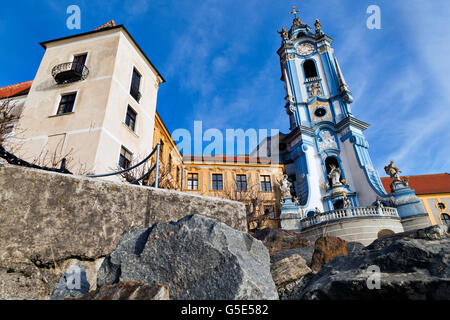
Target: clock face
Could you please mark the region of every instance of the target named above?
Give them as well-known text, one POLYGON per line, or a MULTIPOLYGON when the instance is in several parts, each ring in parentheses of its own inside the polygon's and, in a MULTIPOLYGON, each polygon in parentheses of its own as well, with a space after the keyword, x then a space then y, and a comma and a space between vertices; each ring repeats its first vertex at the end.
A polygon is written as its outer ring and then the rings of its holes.
POLYGON ((300 45, 299 45, 297 49, 297 51, 300 55, 305 56, 310 55, 313 51, 314 53, 314 46, 312 44, 308 43, 304 43, 300 45))

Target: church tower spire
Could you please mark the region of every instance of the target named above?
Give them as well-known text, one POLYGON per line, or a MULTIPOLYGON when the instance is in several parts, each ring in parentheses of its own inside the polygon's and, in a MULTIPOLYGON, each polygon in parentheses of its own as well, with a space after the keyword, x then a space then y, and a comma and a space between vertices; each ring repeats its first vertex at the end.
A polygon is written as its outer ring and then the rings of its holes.
POLYGON ((377 198, 386 196, 378 174, 373 167, 368 151, 369 145, 362 132, 370 126, 352 115, 350 105, 354 101, 338 61, 334 56, 333 39, 325 33, 321 24, 317 18, 314 25, 315 30, 299 18, 297 9, 293 8, 294 19, 288 32, 283 26, 281 33, 281 47, 277 52, 280 57, 282 80, 285 85, 286 96, 285 108, 290 120, 290 132, 283 141, 287 146, 285 156, 286 162, 285 166, 291 182, 295 187, 295 195, 299 200, 299 204, 304 212, 333 210, 341 208, 344 204, 354 206, 370 206, 377 198))

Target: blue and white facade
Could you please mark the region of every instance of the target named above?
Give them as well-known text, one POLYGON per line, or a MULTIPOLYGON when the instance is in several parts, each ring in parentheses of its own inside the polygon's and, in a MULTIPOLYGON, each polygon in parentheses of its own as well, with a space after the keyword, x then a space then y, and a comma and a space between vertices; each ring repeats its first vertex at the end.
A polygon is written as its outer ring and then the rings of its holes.
MULTIPOLYGON (((298 202, 300 218, 310 217, 319 212, 324 212, 351 207, 363 207, 373 205, 377 198, 383 198, 387 196, 378 174, 374 168, 368 151, 369 145, 363 132, 370 125, 355 118, 351 112, 352 95, 348 88, 337 60, 333 54, 332 39, 322 32, 320 24, 317 20, 314 32, 310 26, 301 22, 300 18, 296 17, 290 30, 281 32, 282 45, 278 52, 281 62, 282 80, 285 84, 286 96, 285 108, 290 120, 290 133, 282 139, 286 152, 281 156, 298 202), (333 182, 329 175, 334 167, 338 168, 339 176, 333 182)), ((294 218, 292 207, 283 218, 283 209, 281 219, 289 217, 294 218)))

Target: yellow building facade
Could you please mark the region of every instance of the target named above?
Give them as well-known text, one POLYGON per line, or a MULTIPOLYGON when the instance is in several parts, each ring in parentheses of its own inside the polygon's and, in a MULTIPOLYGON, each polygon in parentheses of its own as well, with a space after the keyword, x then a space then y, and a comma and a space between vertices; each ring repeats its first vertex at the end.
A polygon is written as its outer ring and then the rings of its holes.
MULTIPOLYGON (((159 185, 162 188, 174 190, 182 190, 183 159, 181 154, 159 114, 156 111, 155 117, 153 139, 153 148, 155 148, 159 142, 160 146, 159 185)), ((150 181, 154 181, 154 174, 150 180, 150 181)))
POLYGON ((280 191, 279 187, 285 167, 281 164, 271 164, 263 159, 254 158, 246 156, 228 157, 230 156, 212 156, 208 157, 196 156, 183 156, 183 172, 182 191, 190 193, 194 193, 205 196, 218 197, 243 202, 246 206, 249 225, 249 229, 260 229, 266 227, 279 228, 280 191))

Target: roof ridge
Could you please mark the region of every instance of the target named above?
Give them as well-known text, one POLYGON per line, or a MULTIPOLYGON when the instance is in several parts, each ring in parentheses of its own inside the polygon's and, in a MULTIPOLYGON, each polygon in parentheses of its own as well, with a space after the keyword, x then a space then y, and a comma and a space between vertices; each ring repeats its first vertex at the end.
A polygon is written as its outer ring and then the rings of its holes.
POLYGON ((24 92, 30 88, 34 80, 30 80, 28 81, 22 82, 2 87, 0 87, 0 99, 9 98, 16 96, 24 92))
POLYGON ((114 20, 111 20, 101 26, 95 29, 94 30, 94 31, 104 29, 111 28, 117 26, 117 25, 114 20))

